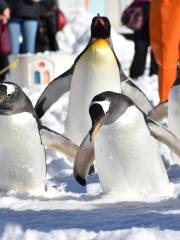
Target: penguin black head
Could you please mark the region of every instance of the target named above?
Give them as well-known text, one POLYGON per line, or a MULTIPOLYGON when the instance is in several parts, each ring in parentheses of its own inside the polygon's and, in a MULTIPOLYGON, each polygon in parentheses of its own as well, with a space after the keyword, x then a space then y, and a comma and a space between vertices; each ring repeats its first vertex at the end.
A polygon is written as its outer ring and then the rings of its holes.
POLYGON ((2 115, 6 115, 13 114, 25 111, 33 112, 33 107, 30 100, 21 89, 17 84, 9 82, 5 82, 7 83, 1 83, 0 86, 0 114, 2 115))
POLYGON ((128 107, 134 104, 132 100, 126 96, 125 95, 109 91, 101 93, 95 96, 91 102, 89 110, 90 118, 91 116, 92 126, 92 127, 90 131, 91 140, 95 138, 92 136, 96 136, 97 132, 102 125, 107 125, 112 123, 118 119, 126 110, 128 107))
POLYGON ((102 17, 98 14, 97 16, 92 19, 91 28, 91 38, 95 38, 99 39, 101 38, 105 39, 110 37, 111 26, 108 18, 106 17, 102 17))

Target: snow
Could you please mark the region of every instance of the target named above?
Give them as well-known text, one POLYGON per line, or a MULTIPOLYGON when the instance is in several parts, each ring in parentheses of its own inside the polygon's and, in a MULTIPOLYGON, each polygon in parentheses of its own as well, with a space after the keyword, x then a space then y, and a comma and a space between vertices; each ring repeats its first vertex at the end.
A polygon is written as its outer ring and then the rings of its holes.
MULTIPOLYGON (((161 152, 166 162, 167 170, 169 177, 174 189, 173 194, 163 197, 159 197, 154 193, 150 193, 149 196, 138 196, 132 195, 125 199, 114 192, 108 194, 104 194, 99 183, 98 175, 88 177, 87 182, 87 187, 81 187, 74 179, 72 172, 73 163, 68 161, 66 157, 49 149, 46 150, 47 158, 47 191, 39 195, 33 195, 26 193, 19 193, 12 191, 6 193, 0 192, 0 239, 5 240, 110 240, 162 240, 180 240, 180 167, 176 165, 172 165, 168 149, 161 145, 161 152)), ((67 112, 69 93, 66 93, 58 102, 52 106, 50 110, 43 118, 43 123, 54 130, 64 133, 64 124, 67 112)), ((115 50, 125 72, 128 73, 129 66, 134 52, 133 42, 127 40, 112 31, 112 36, 115 50)), ((154 104, 158 104, 157 81, 157 76, 148 77, 148 68, 145 75, 135 82, 147 95, 154 104)), ((67 38, 67 50, 70 54, 77 54, 84 47, 88 40, 88 35, 85 36, 83 28, 88 32, 88 29, 79 18, 80 23, 75 29, 79 27, 78 37, 84 35, 82 45, 78 40, 78 44, 70 37, 68 31, 64 29, 64 44, 67 38)), ((24 89, 31 99, 34 105, 40 93, 41 92, 33 92, 29 89, 24 89)), ((85 19, 88 16, 83 15, 85 19)))
POLYGON ((23 231, 19 226, 15 225, 7 225, 5 229, 5 231, 2 240, 8 239, 21 240, 49 240, 53 239, 60 240, 72 240, 76 239, 81 240, 87 239, 85 240, 104 240, 108 239, 115 240, 138 240, 142 239, 151 240, 156 240, 161 239, 168 240, 170 239, 175 240, 179 240, 179 232, 171 231, 172 230, 159 231, 161 230, 155 228, 151 229, 136 228, 132 228, 132 230, 115 230, 113 236, 111 231, 109 231, 105 232, 101 231, 98 233, 91 231, 88 232, 84 230, 73 229, 69 231, 65 230, 56 230, 52 231, 49 233, 40 232, 35 230, 26 230, 24 233, 23 231))

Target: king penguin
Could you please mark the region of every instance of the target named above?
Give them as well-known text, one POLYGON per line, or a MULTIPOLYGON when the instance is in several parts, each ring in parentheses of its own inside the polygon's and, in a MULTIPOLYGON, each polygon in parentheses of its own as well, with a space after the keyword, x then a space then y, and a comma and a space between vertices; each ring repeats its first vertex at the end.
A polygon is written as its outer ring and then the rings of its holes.
POLYGON ((61 149, 61 152, 65 153, 70 157, 74 158, 75 154, 77 151, 77 146, 73 145, 70 141, 59 134, 47 128, 41 124, 38 118, 30 100, 17 84, 9 82, 0 84, 0 161, 0 177, 1 175, 0 188, 1 191, 7 191, 12 190, 20 192, 27 192, 35 194, 42 193, 45 189, 46 166, 45 155, 45 151, 43 143, 49 146, 52 144, 52 148, 61 149), (54 141, 58 143, 55 146, 54 141))
POLYGON ((74 175, 77 181, 82 185, 86 185, 86 176, 93 159, 94 153, 96 162, 97 170, 102 188, 104 192, 109 192, 114 191, 124 193, 148 193, 152 191, 161 192, 168 192, 170 188, 168 177, 162 160, 159 152, 157 143, 154 137, 166 144, 180 156, 180 141, 170 131, 154 122, 153 120, 149 119, 147 115, 139 109, 131 99, 125 95, 108 91, 95 96, 90 104, 89 111, 92 123, 92 127, 80 146, 79 150, 77 153, 74 164, 74 175))
POLYGON ((152 109, 151 104, 141 90, 137 88, 135 84, 128 79, 123 72, 121 65, 113 49, 111 38, 111 26, 107 17, 96 16, 92 19, 91 28, 91 37, 87 46, 81 54, 76 59, 72 67, 67 71, 50 83, 39 98, 35 107, 38 117, 41 118, 51 105, 61 97, 66 92, 70 90, 69 103, 65 129, 66 131, 65 135, 78 145, 80 144, 90 126, 90 120, 88 112, 88 107, 91 100, 95 95, 105 91, 112 91, 130 96, 143 111, 147 112, 152 109))

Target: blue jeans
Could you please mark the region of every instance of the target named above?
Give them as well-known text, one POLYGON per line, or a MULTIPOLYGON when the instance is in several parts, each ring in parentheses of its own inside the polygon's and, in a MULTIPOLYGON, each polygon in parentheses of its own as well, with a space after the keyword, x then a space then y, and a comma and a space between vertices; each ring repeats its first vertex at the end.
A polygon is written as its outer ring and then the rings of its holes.
POLYGON ((37 29, 38 25, 38 21, 37 20, 19 19, 11 18, 8 24, 11 41, 12 45, 12 49, 11 53, 14 55, 15 55, 21 52, 22 53, 34 53, 35 51, 35 44, 37 29), (22 46, 22 50, 20 47, 20 41, 19 41, 21 34, 23 39, 22 46))

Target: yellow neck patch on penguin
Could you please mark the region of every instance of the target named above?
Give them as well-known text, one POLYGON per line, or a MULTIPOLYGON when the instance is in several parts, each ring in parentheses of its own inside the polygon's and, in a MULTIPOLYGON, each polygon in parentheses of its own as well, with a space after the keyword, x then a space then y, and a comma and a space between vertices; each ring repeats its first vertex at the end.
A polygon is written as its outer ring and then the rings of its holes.
POLYGON ((92 45, 92 48, 96 49, 97 48, 109 48, 110 49, 111 48, 109 44, 106 40, 102 39, 100 39, 96 40, 92 45))
POLYGON ((113 66, 111 65, 117 66, 117 62, 113 52, 110 45, 109 44, 106 40, 102 39, 99 39, 95 41, 84 53, 81 59, 84 61, 91 62, 97 66, 98 65, 104 65, 102 66, 108 65, 105 67, 110 67, 110 65, 113 66))

